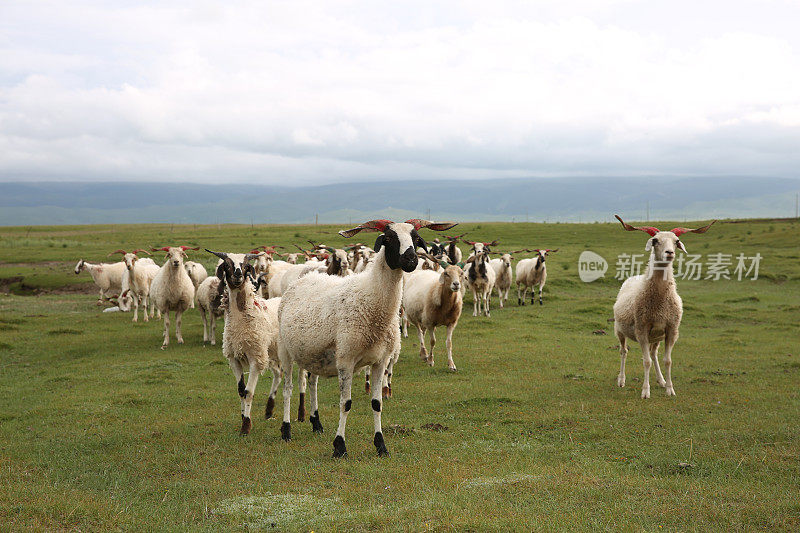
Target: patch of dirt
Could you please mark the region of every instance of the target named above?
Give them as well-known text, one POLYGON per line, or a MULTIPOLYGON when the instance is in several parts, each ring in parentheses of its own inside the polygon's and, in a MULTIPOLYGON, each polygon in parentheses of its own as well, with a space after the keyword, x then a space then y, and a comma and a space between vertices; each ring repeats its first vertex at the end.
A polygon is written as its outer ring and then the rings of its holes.
POLYGON ((591 332, 595 335, 605 335, 608 333, 604 330, 602 329, 598 329, 591 332))
POLYGON ((93 282, 89 282, 85 283, 73 284, 51 289, 40 289, 38 293, 47 294, 63 295, 76 294, 89 294, 98 295, 99 290, 93 282))
POLYGON ((441 432, 446 431, 449 429, 448 427, 438 423, 426 423, 421 426, 421 428, 426 430, 431 431, 441 432))
POLYGON ((385 433, 392 435, 408 435, 416 433, 413 427, 408 427, 398 424, 391 424, 385 428, 385 433))

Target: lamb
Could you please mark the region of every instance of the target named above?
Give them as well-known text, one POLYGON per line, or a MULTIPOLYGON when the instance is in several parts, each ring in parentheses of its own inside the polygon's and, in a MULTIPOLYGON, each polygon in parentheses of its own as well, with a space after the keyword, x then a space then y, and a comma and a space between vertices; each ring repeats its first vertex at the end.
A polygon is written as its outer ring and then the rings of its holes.
POLYGON ((160 268, 151 258, 140 258, 136 255, 141 252, 151 255, 146 250, 140 249, 135 250, 129 253, 119 249, 108 255, 119 253, 123 254, 123 263, 125 264, 128 276, 128 287, 124 289, 122 295, 130 294, 132 298, 132 302, 134 306, 134 315, 132 321, 137 323, 140 301, 142 305, 145 323, 149 321, 148 310, 148 303, 150 308, 150 315, 152 315, 154 304, 152 300, 148 301, 152 282, 160 268))
POLYGON ((202 282, 204 280, 208 277, 208 273, 203 265, 199 263, 191 261, 187 261, 183 264, 196 290, 202 282))
POLYGON ((473 247, 472 253, 466 262, 467 266, 464 272, 464 279, 471 290, 473 295, 473 316, 477 316, 482 313, 486 316, 490 318, 490 301, 496 279, 496 275, 494 269, 490 267, 489 260, 490 246, 497 245, 497 240, 490 243, 474 242, 468 241, 473 247))
POLYGON ((625 365, 627 353, 627 339, 638 342, 642 348, 644 373, 641 398, 650 398, 649 374, 652 360, 655 366, 658 384, 666 389, 667 396, 676 396, 671 377, 672 362, 671 357, 673 347, 679 336, 679 328, 682 316, 682 301, 677 292, 672 267, 676 247, 686 253, 686 249, 679 237, 686 232, 705 233, 716 221, 697 229, 675 228, 669 231, 661 231, 654 227, 634 227, 624 222, 619 216, 615 216, 627 231, 644 231, 650 236, 644 249, 651 252, 646 274, 628 278, 622 285, 614 305, 614 329, 619 341, 621 362, 617 382, 619 387, 625 387, 625 365), (664 364, 666 371, 666 381, 662 375, 657 356, 660 341, 665 341, 664 364))
POLYGON ((525 300, 528 289, 531 289, 531 305, 533 305, 535 300, 535 289, 537 285, 539 289, 539 303, 543 306, 542 292, 547 278, 546 265, 546 258, 549 253, 556 253, 559 249, 536 249, 530 250, 526 249, 525 251, 537 253, 536 258, 530 258, 519 261, 517 265, 516 278, 516 283, 518 290, 518 305, 525 305, 525 300))
POLYGON ((80 259, 74 270, 76 276, 85 270, 89 272, 93 280, 100 290, 100 295, 97 304, 101 305, 104 300, 108 300, 112 295, 121 294, 123 274, 126 270, 124 262, 110 263, 103 263, 93 264, 80 259))
POLYGON ((452 335, 460 317, 462 309, 462 296, 460 290, 462 271, 460 267, 441 261, 441 265, 444 270, 440 273, 432 270, 416 271, 407 278, 402 300, 405 314, 410 322, 417 327, 420 344, 420 357, 430 365, 434 366, 435 326, 446 326, 446 345, 449 370, 457 371, 452 354, 452 335), (426 330, 430 330, 430 354, 426 351, 424 335, 426 330))
POLYGON ((220 308, 220 303, 221 291, 219 289, 221 283, 220 278, 215 275, 207 277, 200 285, 197 289, 196 294, 197 307, 200 311, 203 324, 203 340, 204 344, 209 341, 211 345, 216 345, 216 319, 222 317, 225 310, 220 308))
POLYGON ((178 344, 184 344, 181 332, 181 316, 193 303, 195 292, 194 286, 183 264, 183 260, 187 257, 185 250, 189 249, 196 250, 200 248, 191 248, 187 246, 180 247, 173 247, 153 248, 152 251, 165 251, 167 260, 156 275, 151 284, 151 295, 158 310, 163 314, 164 326, 164 340, 161 348, 165 349, 169 343, 169 311, 175 311, 176 337, 178 344))
POLYGON ((252 402, 259 377, 268 366, 272 371, 273 377, 272 386, 265 413, 266 418, 271 418, 275 397, 281 377, 281 372, 277 357, 279 299, 266 300, 257 296, 257 289, 249 280, 257 276, 255 268, 248 262, 258 256, 251 254, 245 255, 242 262, 235 263, 227 254, 205 250, 223 259, 223 263, 217 270, 218 282, 224 285, 227 295, 228 303, 225 313, 225 325, 223 333, 223 354, 227 359, 237 383, 238 393, 241 399, 241 411, 242 423, 239 434, 248 435, 252 427, 251 414, 252 402), (244 371, 249 371, 246 385, 244 379, 244 371))
MULTIPOLYGON (((335 457, 346 456, 345 433, 346 420, 351 407, 351 390, 354 372, 365 366, 370 367, 373 384, 382 380, 389 362, 400 350, 399 311, 401 300, 403 272, 412 272, 417 264, 416 247, 426 245, 417 232, 422 228, 444 230, 453 227, 455 223, 437 223, 420 220, 410 220, 404 223, 395 223, 388 220, 372 220, 352 229, 338 232, 346 238, 363 231, 382 232, 374 244, 378 253, 372 266, 360 274, 344 277, 311 273, 292 284, 283 295, 279 311, 279 333, 278 354, 285 379, 283 392, 284 410, 281 432, 284 440, 291 440, 290 405, 292 386, 291 370, 294 363, 311 372, 311 423, 314 431, 322 431, 317 408, 317 376, 338 376, 340 392, 340 413, 339 424, 333 444, 335 457)), ((374 386, 371 401, 374 417, 374 444, 379 456, 388 455, 381 429, 381 389, 374 386)))

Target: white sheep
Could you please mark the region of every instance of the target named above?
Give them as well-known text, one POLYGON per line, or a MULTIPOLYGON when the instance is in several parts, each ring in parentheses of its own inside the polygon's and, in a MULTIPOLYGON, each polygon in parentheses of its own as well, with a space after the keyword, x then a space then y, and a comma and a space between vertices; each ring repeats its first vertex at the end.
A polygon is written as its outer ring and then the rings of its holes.
POLYGON ((516 274, 516 283, 518 291, 518 305, 525 305, 525 300, 528 290, 531 289, 531 305, 533 305, 535 300, 535 289, 538 285, 539 291, 539 304, 543 305, 542 295, 544 286, 547 278, 546 263, 546 258, 549 254, 558 252, 558 249, 536 249, 530 250, 526 249, 525 251, 537 253, 537 257, 520 260, 517 265, 516 274))
POLYGON ((511 263, 512 257, 511 253, 503 253, 500 258, 491 259, 490 264, 495 273, 496 278, 495 285, 498 295, 500 308, 504 308, 504 304, 507 300, 512 283, 512 270, 511 263))
POLYGON ((184 266, 195 288, 196 291, 200 284, 200 283, 208 277, 208 273, 203 265, 199 263, 191 261, 185 261, 184 266))
POLYGON ((150 293, 158 310, 162 313, 164 322, 164 337, 161 349, 165 349, 169 343, 169 312, 173 310, 175 314, 176 328, 176 338, 179 345, 184 343, 181 331, 181 315, 193 304, 195 291, 192 281, 183 265, 183 260, 187 257, 185 250, 189 249, 196 250, 200 248, 191 248, 187 246, 173 247, 153 248, 152 251, 166 251, 166 261, 152 281, 150 293))
POLYGON ((143 308, 144 318, 145 323, 149 321, 148 310, 148 304, 150 308, 150 315, 153 314, 154 303, 149 298, 152 281, 161 268, 150 258, 140 258, 136 255, 141 252, 151 255, 144 249, 138 249, 131 252, 126 252, 123 250, 117 250, 111 254, 119 253, 123 253, 123 262, 126 266, 128 278, 127 287, 123 289, 123 296, 127 293, 131 295, 134 308, 134 315, 132 321, 138 322, 138 313, 140 302, 143 308))
POLYGON ((265 413, 266 418, 271 418, 275 395, 281 378, 281 372, 277 357, 278 325, 278 310, 280 299, 265 300, 257 295, 257 290, 250 280, 256 276, 255 267, 248 262, 258 256, 246 254, 241 262, 235 263, 225 253, 208 251, 224 260, 221 268, 217 268, 217 273, 222 275, 220 282, 227 294, 227 305, 225 309, 225 324, 223 334, 223 354, 227 359, 236 381, 241 403, 242 426, 239 433, 247 435, 252 428, 251 413, 252 402, 259 377, 268 366, 272 370, 273 378, 272 386, 265 413), (245 385, 244 371, 248 371, 248 379, 245 385))
MULTIPOLYGON (((283 392, 284 410, 281 432, 284 440, 291 440, 290 405, 292 386, 291 370, 294 363, 311 372, 311 423, 315 432, 322 429, 317 408, 317 376, 339 376, 340 410, 339 424, 334 441, 334 457, 346 456, 345 433, 346 420, 351 407, 351 390, 354 371, 369 365, 373 384, 382 381, 389 360, 400 351, 399 312, 401 301, 403 272, 413 272, 418 261, 415 249, 423 242, 416 230, 425 227, 441 231, 456 224, 413 220, 398 224, 387 220, 373 220, 352 229, 338 232, 345 237, 350 237, 361 231, 382 232, 374 247, 379 250, 373 265, 362 273, 344 277, 311 273, 299 279, 284 292, 279 310, 280 335, 278 353, 285 379, 283 392)), ((388 455, 381 429, 381 388, 376 386, 372 392, 372 405, 374 416, 374 444, 379 455, 388 455)))
POLYGON ((79 274, 84 270, 89 272, 94 282, 99 288, 100 295, 97 304, 102 304, 104 300, 108 300, 111 296, 121 294, 123 274, 127 270, 124 262, 110 263, 103 263, 93 264, 80 259, 74 270, 75 274, 79 274))
POLYGON ((402 301, 405 314, 409 321, 417 327, 420 345, 420 357, 432 367, 434 363, 435 327, 446 326, 446 345, 449 370, 457 371, 452 354, 452 335, 460 317, 462 309, 462 296, 460 290, 462 271, 460 267, 442 261, 443 271, 423 270, 413 272, 406 280, 402 301), (426 351, 424 335, 426 330, 430 330, 430 353, 426 351))
POLYGON ((196 292, 196 296, 197 306, 200 311, 203 324, 203 343, 210 342, 211 346, 216 344, 216 319, 222 317, 224 313, 224 309, 220 308, 220 295, 219 287, 221 282, 219 277, 215 276, 209 276, 201 283, 196 292))
POLYGON ((651 252, 646 274, 629 277, 622 285, 614 305, 614 329, 619 340, 621 362, 617 382, 619 387, 625 387, 625 364, 627 353, 627 338, 638 342, 642 348, 644 373, 641 398, 650 398, 649 374, 652 360, 655 366, 657 380, 660 386, 665 387, 667 396, 675 396, 671 377, 672 349, 679 336, 679 328, 682 316, 682 301, 677 292, 672 268, 676 247, 686 253, 686 249, 678 237, 686 232, 705 233, 715 221, 699 229, 675 228, 669 231, 661 231, 654 227, 645 226, 635 227, 624 222, 619 216, 615 215, 627 231, 643 231, 650 235, 644 250, 651 252), (661 341, 665 341, 664 361, 666 380, 662 374, 658 361, 657 352, 661 341))

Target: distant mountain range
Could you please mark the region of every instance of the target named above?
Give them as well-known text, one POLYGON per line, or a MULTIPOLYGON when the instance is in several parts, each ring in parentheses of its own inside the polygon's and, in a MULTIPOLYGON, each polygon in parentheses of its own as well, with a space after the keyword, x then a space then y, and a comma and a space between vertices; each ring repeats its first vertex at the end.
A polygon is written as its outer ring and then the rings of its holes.
POLYGON ((799 179, 740 177, 673 177, 617 178, 598 177, 594 178, 546 178, 440 181, 409 181, 356 183, 303 187, 284 187, 243 184, 216 185, 181 183, 103 182, 0 182, 0 225, 39 225, 148 222, 173 223, 346 223, 378 218, 403 219, 418 217, 464 221, 588 222, 613 220, 613 213, 618 212, 636 220, 692 220, 713 218, 794 217, 800 185, 799 179))

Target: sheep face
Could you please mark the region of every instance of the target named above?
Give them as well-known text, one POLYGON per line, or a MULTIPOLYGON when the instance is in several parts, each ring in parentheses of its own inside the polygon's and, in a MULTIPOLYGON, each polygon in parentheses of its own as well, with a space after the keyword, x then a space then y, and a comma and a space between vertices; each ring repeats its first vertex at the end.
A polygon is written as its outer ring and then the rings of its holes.
POLYGON ((171 247, 166 251, 165 255, 166 261, 172 268, 183 268, 183 260, 188 257, 184 250, 178 247, 171 247))
POLYGON ((416 268, 418 263, 418 259, 415 248, 420 247, 427 251, 427 247, 424 240, 422 239, 412 225, 407 223, 392 223, 387 226, 382 234, 377 239, 375 245, 375 252, 379 251, 382 245, 385 249, 385 256, 387 265, 393 270, 399 268, 406 272, 413 272, 416 268))
POLYGON ((85 268, 85 262, 82 258, 76 265, 74 271, 76 275, 81 273, 80 272, 85 268))
POLYGON ((439 283, 448 286, 452 292, 459 292, 461 287, 462 270, 457 266, 451 265, 447 266, 440 276, 439 283))
POLYGON ((511 255, 509 254, 504 254, 500 257, 503 263, 505 268, 507 269, 511 267, 511 255))
POLYGON ((660 262, 673 262, 677 248, 686 252, 684 245, 676 235, 670 231, 660 231, 648 240, 644 250, 650 251, 653 256, 655 261, 660 262))
POLYGON ((123 259, 127 269, 131 271, 134 265, 138 258, 135 254, 131 253, 126 253, 123 259))
POLYGON ((234 290, 239 289, 245 282, 248 277, 258 280, 258 276, 253 265, 250 264, 247 258, 242 262, 237 265, 231 258, 225 256, 222 263, 217 268, 216 274, 218 278, 226 283, 228 287, 234 290))
POLYGON ((349 269, 349 261, 346 252, 340 249, 336 249, 329 255, 329 262, 327 272, 330 275, 342 275, 349 269))

